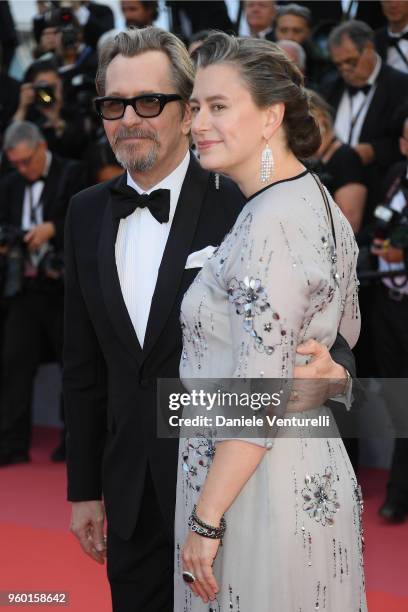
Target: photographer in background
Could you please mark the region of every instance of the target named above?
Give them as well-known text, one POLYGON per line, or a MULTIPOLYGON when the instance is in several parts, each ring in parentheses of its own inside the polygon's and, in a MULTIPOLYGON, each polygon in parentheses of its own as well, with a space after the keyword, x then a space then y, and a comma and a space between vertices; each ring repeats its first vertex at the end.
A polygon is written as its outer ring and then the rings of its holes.
MULTIPOLYGON (((378 257, 379 271, 401 270, 401 275, 393 278, 383 278, 377 288, 373 306, 373 342, 379 373, 382 378, 408 378, 408 210, 408 113, 407 113, 399 143, 401 152, 407 159, 394 165, 390 170, 385 182, 385 191, 384 204, 375 210, 376 219, 384 219, 377 222, 377 229, 371 252, 378 257)), ((402 522, 408 515, 408 438, 396 438, 386 500, 378 512, 387 522, 402 522)), ((406 424, 408 413, 407 398, 403 396, 395 383, 387 383, 384 393, 397 434, 406 433, 406 424)))
POLYGON ((48 144, 49 149, 63 157, 74 159, 80 159, 89 141, 84 118, 66 105, 63 96, 63 85, 62 80, 55 65, 52 61, 36 61, 28 69, 25 76, 25 81, 21 87, 18 108, 12 121, 30 121, 36 124, 42 132, 48 144))
POLYGON ((97 43, 101 35, 114 27, 114 17, 111 9, 108 5, 87 1, 79 0, 60 2, 46 2, 37 0, 38 13, 33 20, 33 30, 37 43, 40 43, 41 35, 46 23, 46 15, 52 6, 59 8, 67 8, 71 9, 81 27, 82 25, 84 36, 84 42, 91 47, 96 49, 97 43))
POLYGON ((33 381, 38 367, 44 356, 51 349, 55 360, 60 362, 62 346, 63 279, 63 229, 68 202, 71 197, 83 188, 82 169, 78 162, 64 160, 49 151, 45 139, 34 124, 27 122, 17 122, 10 125, 4 134, 4 149, 10 163, 16 170, 0 180, 0 218, 1 290, 6 310, 3 344, 1 348, 0 381, 0 466, 28 461, 31 432, 31 406, 33 381))
MULTIPOLYGON (((53 10, 46 14, 45 22, 48 31, 54 27, 55 52, 49 56, 56 64, 63 83, 63 94, 65 107, 86 120, 94 114, 92 101, 96 94, 94 82, 97 66, 97 58, 95 50, 91 46, 84 44, 84 32, 72 8, 63 6, 59 9, 53 10)), ((88 125, 90 132, 92 126, 88 125)))

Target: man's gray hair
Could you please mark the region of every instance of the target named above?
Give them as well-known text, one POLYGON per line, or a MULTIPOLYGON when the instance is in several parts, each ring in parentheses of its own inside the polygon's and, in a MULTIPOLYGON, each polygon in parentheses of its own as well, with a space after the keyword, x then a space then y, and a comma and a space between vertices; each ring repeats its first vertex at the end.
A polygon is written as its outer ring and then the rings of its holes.
POLYGON ((42 142, 45 142, 45 139, 39 128, 34 123, 27 121, 15 121, 5 131, 3 142, 3 147, 6 151, 14 148, 23 142, 28 144, 33 148, 42 142))
POLYGON ((288 52, 292 51, 296 54, 297 58, 297 65, 304 73, 306 66, 306 54, 302 46, 298 43, 294 41, 290 40, 283 39, 276 42, 277 46, 283 50, 284 52, 288 51, 288 52))
POLYGON ((304 19, 308 26, 311 27, 312 21, 311 11, 308 8, 295 3, 290 3, 290 4, 280 7, 277 13, 275 20, 275 26, 279 18, 286 15, 293 15, 300 18, 304 19))
POLYGON ((374 32, 370 26, 363 21, 355 20, 350 20, 341 24, 332 30, 328 39, 328 44, 329 48, 341 46, 344 38, 347 37, 352 41, 360 53, 362 52, 367 42, 370 42, 374 44, 374 32))
POLYGON ((105 93, 106 72, 108 65, 118 55, 133 57, 148 51, 160 51, 167 55, 171 64, 172 78, 175 92, 180 95, 183 101, 188 101, 192 91, 194 79, 194 67, 187 50, 182 41, 173 34, 162 29, 152 26, 139 29, 130 29, 125 32, 121 32, 114 37, 107 40, 101 47, 99 55, 99 63, 96 78, 96 88, 99 95, 104 97, 105 93))

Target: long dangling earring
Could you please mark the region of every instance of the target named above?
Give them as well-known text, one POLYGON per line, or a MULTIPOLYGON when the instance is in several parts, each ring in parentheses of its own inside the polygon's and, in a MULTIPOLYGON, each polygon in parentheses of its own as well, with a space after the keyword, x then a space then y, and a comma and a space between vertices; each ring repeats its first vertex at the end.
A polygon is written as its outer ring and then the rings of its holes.
POLYGON ((214 177, 215 187, 216 190, 219 190, 220 184, 220 177, 219 173, 215 173, 214 177))
POLYGON ((273 176, 274 172, 274 160, 272 151, 269 146, 269 143, 267 142, 265 147, 262 152, 261 159, 261 165, 260 178, 261 182, 265 183, 273 176))

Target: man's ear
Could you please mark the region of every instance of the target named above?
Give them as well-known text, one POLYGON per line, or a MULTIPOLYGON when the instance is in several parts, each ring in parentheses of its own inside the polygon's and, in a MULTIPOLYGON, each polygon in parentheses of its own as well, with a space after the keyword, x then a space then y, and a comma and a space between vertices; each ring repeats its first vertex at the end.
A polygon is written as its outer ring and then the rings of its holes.
POLYGON ((189 103, 185 103, 184 105, 182 123, 182 132, 184 135, 188 135, 190 133, 191 129, 192 117, 191 108, 189 103))
POLYGON ((364 46, 363 50, 366 51, 370 51, 375 50, 375 46, 373 42, 371 41, 367 41, 364 46))

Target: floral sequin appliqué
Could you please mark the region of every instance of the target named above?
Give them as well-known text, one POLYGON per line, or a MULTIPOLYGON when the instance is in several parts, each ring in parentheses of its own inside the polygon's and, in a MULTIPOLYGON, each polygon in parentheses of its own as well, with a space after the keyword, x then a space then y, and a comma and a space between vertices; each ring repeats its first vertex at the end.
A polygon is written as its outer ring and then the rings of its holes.
POLYGON ((304 501, 303 510, 307 512, 310 518, 313 518, 324 526, 334 524, 334 516, 340 507, 337 497, 337 491, 332 487, 333 475, 331 468, 327 467, 323 475, 316 474, 312 476, 308 475, 305 476, 305 487, 302 491, 302 496, 304 501))
POLYGON ((275 349, 274 345, 267 345, 255 329, 255 320, 257 315, 260 315, 267 311, 271 311, 271 321, 265 324, 264 329, 267 333, 271 331, 273 324, 272 320, 277 321, 281 318, 278 313, 272 311, 265 288, 261 285, 261 280, 247 276, 241 281, 234 277, 230 281, 228 289, 229 301, 234 304, 237 314, 244 317, 243 328, 254 338, 254 345, 257 351, 262 352, 271 356, 275 349))

